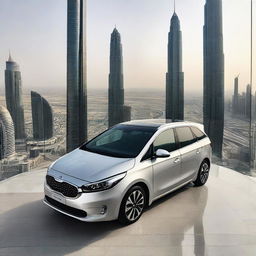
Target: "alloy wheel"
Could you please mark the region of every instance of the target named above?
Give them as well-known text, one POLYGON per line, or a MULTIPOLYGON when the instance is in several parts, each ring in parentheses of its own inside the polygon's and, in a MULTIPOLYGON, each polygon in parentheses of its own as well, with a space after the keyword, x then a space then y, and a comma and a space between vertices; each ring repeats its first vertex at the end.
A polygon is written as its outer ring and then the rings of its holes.
POLYGON ((125 206, 125 214, 128 220, 130 221, 134 221, 139 218, 142 213, 144 206, 144 202, 145 202, 143 193, 139 190, 134 190, 128 197, 125 206))
POLYGON ((203 164, 201 168, 200 177, 200 179, 203 184, 207 181, 209 174, 209 166, 206 162, 204 163, 203 164))

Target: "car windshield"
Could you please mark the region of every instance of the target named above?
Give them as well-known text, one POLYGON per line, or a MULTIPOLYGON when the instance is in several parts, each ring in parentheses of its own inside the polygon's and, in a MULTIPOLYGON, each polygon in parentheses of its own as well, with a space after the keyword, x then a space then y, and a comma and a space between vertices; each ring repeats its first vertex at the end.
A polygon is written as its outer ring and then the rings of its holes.
POLYGON ((142 126, 118 125, 101 134, 82 146, 81 145, 80 149, 104 155, 123 158, 133 158, 137 156, 141 151, 152 136, 156 132, 157 128, 153 127, 142 126))

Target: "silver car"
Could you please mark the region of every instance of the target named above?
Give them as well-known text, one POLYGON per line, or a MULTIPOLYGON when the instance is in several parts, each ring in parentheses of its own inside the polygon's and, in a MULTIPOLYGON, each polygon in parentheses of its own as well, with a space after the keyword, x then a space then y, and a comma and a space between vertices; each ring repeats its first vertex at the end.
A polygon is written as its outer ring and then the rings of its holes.
POLYGON ((166 120, 143 120, 139 121, 132 121, 119 124, 104 132, 80 147, 60 158, 49 167, 44 185, 45 195, 44 202, 53 209, 82 221, 92 222, 99 221, 108 221, 118 219, 121 223, 130 224, 138 220, 146 207, 159 198, 191 182, 198 186, 204 185, 208 178, 211 160, 211 147, 210 142, 201 125, 189 122, 170 122, 166 120))

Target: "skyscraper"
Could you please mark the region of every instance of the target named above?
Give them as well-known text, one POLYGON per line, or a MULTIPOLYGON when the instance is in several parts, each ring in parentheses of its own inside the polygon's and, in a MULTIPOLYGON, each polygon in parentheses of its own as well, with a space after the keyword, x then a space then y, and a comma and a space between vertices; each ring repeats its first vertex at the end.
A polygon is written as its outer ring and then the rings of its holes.
POLYGON ((2 106, 0 106, 0 160, 12 156, 14 153, 15 155, 15 134, 13 121, 10 114, 7 109, 2 106))
POLYGON ((19 69, 19 65, 15 62, 13 60, 9 54, 9 58, 6 63, 5 78, 5 90, 6 102, 7 108, 11 115, 14 124, 15 130, 15 135, 16 141, 19 140, 23 140, 26 138, 25 129, 24 116, 24 112, 22 92, 22 88, 21 73, 19 69))
POLYGON ((251 117, 251 87, 249 83, 246 88, 246 107, 245 105, 246 111, 246 117, 249 118, 251 117))
POLYGON ((223 44, 222 21, 222 0, 206 0, 205 8, 204 39, 204 101, 203 105, 204 121, 204 125, 205 131, 211 139, 213 152, 217 157, 222 157, 223 132, 224 128, 224 61, 223 44))
POLYGON ((131 108, 124 105, 124 97, 123 74, 123 60, 122 51, 121 36, 116 27, 111 34, 110 53, 110 63, 109 86, 109 92, 108 90, 109 104, 108 112, 109 120, 109 128, 116 124, 125 121, 129 121, 131 117, 131 108))
POLYGON ((31 91, 31 103, 32 111, 33 131, 33 136, 35 140, 45 140, 50 139, 53 135, 53 118, 52 109, 48 101, 39 94, 37 92, 31 91))
POLYGON ((176 120, 174 119, 183 120, 184 118, 184 74, 182 71, 182 33, 180 29, 180 21, 174 9, 173 17, 172 15, 171 22, 170 31, 168 37, 168 71, 166 75, 166 118, 169 119, 176 120))
POLYGON ((86 34, 86 21, 85 17, 86 13, 86 0, 68 0, 67 11, 67 137, 66 142, 67 148, 67 152, 71 151, 79 146, 87 140, 87 96, 86 73, 86 42, 85 38, 86 34))
POLYGON ((237 76, 234 81, 234 93, 232 107, 233 114, 237 114, 239 110, 238 109, 238 100, 239 96, 238 92, 239 80, 238 81, 239 77, 240 76, 237 76))

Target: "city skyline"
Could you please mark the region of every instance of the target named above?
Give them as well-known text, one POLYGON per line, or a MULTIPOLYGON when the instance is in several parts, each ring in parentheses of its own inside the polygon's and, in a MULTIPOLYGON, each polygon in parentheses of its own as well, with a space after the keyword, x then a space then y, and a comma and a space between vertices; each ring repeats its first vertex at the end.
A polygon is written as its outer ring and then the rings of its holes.
MULTIPOLYGON (((62 138, 63 132, 52 139, 50 143, 54 143, 54 147, 47 145, 48 154, 57 150, 60 154, 64 153, 62 146, 69 152, 87 141, 88 130, 87 125, 87 63, 86 59, 87 47, 86 43, 87 39, 86 8, 86 0, 67 0, 67 28, 66 71, 67 101, 65 105, 68 114, 57 114, 58 125, 62 130, 64 117, 66 144, 64 138, 62 138)), ((223 42, 222 2, 226 0, 206 0, 205 7, 203 56, 204 98, 203 114, 205 129, 212 142, 213 153, 222 159, 222 148, 223 144, 224 120, 224 76, 225 72, 223 42)), ((171 119, 184 119, 184 90, 191 92, 186 79, 184 87, 182 36, 180 21, 174 7, 169 34, 167 54, 166 95, 166 118, 171 119)), ((123 70, 123 57, 121 36, 116 27, 111 35, 110 56, 109 89, 109 104, 108 115, 109 127, 121 122, 131 120, 131 107, 124 105, 124 82, 123 75, 127 70, 123 70)), ((18 114, 12 114, 16 128, 24 124, 24 109, 22 100, 21 81, 21 73, 18 65, 9 55, 9 59, 6 63, 6 101, 12 113, 10 101, 19 107, 18 114), (21 117, 21 120, 16 121, 17 117, 21 117)), ((45 122, 38 119, 44 119, 45 109, 48 114, 46 119, 53 119, 50 104, 38 94, 32 91, 32 119, 34 131, 34 140, 41 141, 52 137, 52 126, 45 127, 45 122), (46 138, 45 134, 37 136, 35 132, 40 127, 47 128, 51 128, 51 135, 46 138), (39 102, 43 100, 47 109, 41 108, 39 102)), ((144 57, 150 61, 152 51, 148 52, 146 57, 144 50, 150 46, 151 40, 144 45, 140 45, 143 40, 145 44, 144 32, 154 33, 154 27, 149 31, 142 31, 137 37, 133 37, 134 43, 133 53, 140 52, 137 56, 137 61, 133 59, 133 55, 129 56, 130 61, 134 61, 134 68, 141 76, 149 78, 154 73, 139 73, 146 63, 144 57)), ((29 153, 32 158, 40 155, 39 152, 34 151, 33 144, 29 141, 33 132, 31 128, 32 123, 26 120, 26 135, 23 133, 28 143, 20 146, 17 152, 29 153), (24 148, 29 145, 29 149, 24 148)), ((102 117, 98 119, 90 113, 89 125, 96 124, 102 127, 107 124, 107 116, 103 116, 104 111, 98 114, 102 117)), ((249 101, 251 88, 247 83, 246 91, 242 96, 241 100, 245 102, 245 116, 248 117, 251 101, 249 101)), ((241 146, 236 153, 232 151, 233 157, 243 151, 242 159, 246 159, 246 144, 242 137, 239 141, 241 146)), ((161 106, 154 114, 147 113, 154 118, 161 118, 164 114, 164 101, 159 101, 161 106)), ((149 92, 151 88, 149 83, 147 87, 142 82, 140 89, 149 92)), ((226 114, 227 118, 224 122, 229 121, 231 104, 227 104, 228 108, 226 114)), ((95 50, 103 41, 97 40, 97 32, 95 39, 95 50)), ((95 60, 89 59, 90 63, 95 64, 100 51, 95 53, 95 60)), ((202 114, 200 104, 194 103, 194 108, 202 114)), ((155 56, 155 68, 161 59, 160 56, 155 56)), ((239 95, 238 78, 235 90, 235 96, 239 95)), ((56 59, 56 67, 62 64, 61 59, 56 59)), ((124 66, 130 65, 124 54, 124 66)), ((223 151, 225 160, 231 152, 223 151)), ((39 146, 45 151, 45 144, 38 142, 39 146)), ((39 69, 41 64, 39 58, 35 65, 39 69)), ((135 108, 132 118, 139 114, 135 108)), ((105 60, 96 64, 102 67, 105 60)), ((37 90, 37 83, 30 89, 37 90)), ((194 72, 198 75, 202 71, 198 69, 194 72)), ((125 42, 128 43, 132 38, 126 38, 125 42)), ((146 110, 141 118, 146 118, 146 110)), ((1 135, 3 134, 3 125, 1 125, 1 135)), ((197 120, 202 123, 201 115, 197 120)), ((237 118, 242 120, 244 116, 238 116, 237 118)), ((16 135, 23 134, 16 130, 16 135)), ((43 79, 38 78, 39 85, 43 79)), ((138 82, 136 75, 133 81, 138 82)), ((153 89, 161 90, 162 86, 153 89)), ((33 76, 32 70, 27 71, 33 76)), ((197 92, 196 86, 192 91, 197 92)), ((155 41, 161 39, 156 36, 155 41)), ((97 78, 103 74, 99 72, 97 78)), ((142 108, 143 103, 138 101, 142 108)), ((1 136, 1 145, 3 140, 3 136, 1 136)), ((46 71, 49 66, 45 66, 46 71)), ((102 88, 96 86, 95 89, 102 88)), ((105 91, 108 86, 104 86, 105 91)), ((194 113, 192 109, 190 114, 194 113)), ((49 98, 50 94, 46 94, 49 98)))
MULTIPOLYGON (((150 1, 138 3, 135 10, 134 1, 127 3, 123 1, 99 1, 88 1, 88 82, 89 90, 96 88, 107 88, 108 60, 108 38, 109 28, 116 24, 122 30, 123 42, 126 46, 124 54, 124 58, 127 89, 138 88, 157 88, 164 90, 165 80, 162 74, 166 72, 167 63, 165 58, 167 51, 166 46, 167 42, 166 33, 169 26, 169 18, 173 10, 172 1, 162 1, 161 4, 150 1), (132 62, 137 62, 141 64, 139 68, 134 69, 132 62), (121 16, 130 17, 125 23, 121 16), (145 41, 150 42, 143 48, 145 41), (147 10, 140 16, 142 10, 147 10), (103 15, 103 19, 98 18, 103 15), (136 22, 138 26, 133 26, 136 22)), ((4 16, 10 10, 23 20, 22 24, 11 23, 6 18, 6 27, 10 29, 0 28, 3 40, 0 52, 0 58, 6 58, 6 53, 10 47, 15 54, 16 58, 21 65, 23 73, 24 88, 32 88, 36 90, 51 87, 55 87, 65 90, 65 44, 66 30, 65 26, 66 12, 66 1, 57 0, 52 2, 36 0, 25 8, 20 1, 8 1, 4 0, 0 12, 4 16), (22 13, 29 16, 32 11, 38 12, 46 7, 48 19, 38 13, 37 18, 33 18, 35 25, 30 22, 22 13), (40 32, 33 29, 36 24, 40 28, 40 32), (22 29, 21 25, 26 23, 26 30, 22 29), (27 42, 27 38, 31 38, 32 45, 27 42), (25 35, 19 36, 19 30, 25 35), (40 53, 36 46, 40 45, 40 53), (47 38, 47 44, 42 43, 47 38), (37 77, 43 77, 38 81, 37 77), (15 32, 10 34, 9 30, 15 32), (4 36, 8 32, 8 37, 4 36), (30 71, 25 73, 26 69, 30 71)), ((248 75, 247 64, 248 54, 246 37, 249 41, 249 14, 249 3, 235 0, 231 4, 227 1, 223 1, 224 9, 224 47, 226 58, 226 77, 225 82, 227 90, 232 93, 234 75, 238 73, 242 74, 240 79, 242 84, 248 84, 248 75), (241 42, 241 38, 246 39, 241 42)), ((184 70, 186 74, 185 85, 185 94, 194 91, 202 94, 202 41, 203 9, 204 1, 189 1, 183 0, 176 3, 176 8, 182 23, 184 50, 184 70), (193 34, 190 28, 193 27, 193 34)), ((0 87, 3 81, 0 76, 0 87)))

